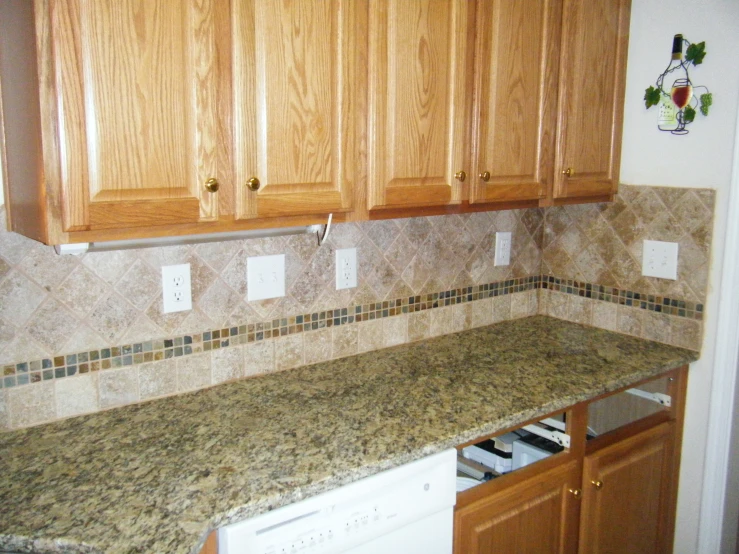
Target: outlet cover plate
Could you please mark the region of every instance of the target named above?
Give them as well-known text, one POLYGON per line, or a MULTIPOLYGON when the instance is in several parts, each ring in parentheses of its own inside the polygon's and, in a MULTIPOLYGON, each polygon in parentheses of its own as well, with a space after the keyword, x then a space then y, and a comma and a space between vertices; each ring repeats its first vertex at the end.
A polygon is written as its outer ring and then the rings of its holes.
POLYGON ((495 253, 494 266, 505 266, 510 265, 510 256, 511 250, 512 232, 496 232, 495 253))
POLYGON ((192 309, 190 264, 178 264, 180 265, 162 266, 163 313, 170 313, 190 310, 192 309))
POLYGON ((285 254, 254 257, 247 257, 247 300, 250 301, 274 298, 285 296, 285 254))
POLYGON ((678 250, 678 243, 644 240, 643 243, 643 254, 642 275, 647 276, 667 279, 676 280, 677 276, 678 250))
POLYGON ((336 289, 338 290, 357 287, 357 253, 356 248, 347 248, 336 250, 336 289))

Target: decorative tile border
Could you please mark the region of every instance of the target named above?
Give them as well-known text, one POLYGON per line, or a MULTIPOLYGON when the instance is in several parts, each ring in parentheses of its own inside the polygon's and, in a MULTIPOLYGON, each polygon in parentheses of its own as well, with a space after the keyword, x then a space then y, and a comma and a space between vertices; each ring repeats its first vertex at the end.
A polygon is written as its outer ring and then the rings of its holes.
POLYGON ((0 381, 0 388, 8 388, 81 374, 136 365, 195 354, 304 332, 385 318, 532 290, 544 289, 699 321, 703 319, 703 305, 695 303, 548 275, 536 275, 440 292, 299 315, 251 324, 207 331, 202 333, 112 347, 3 366, 0 381))
POLYGON ((669 298, 657 295, 643 293, 569 279, 563 279, 553 276, 541 275, 541 288, 592 299, 604 301, 660 313, 702 321, 704 310, 704 304, 669 298))
POLYGON ((341 308, 271 320, 257 323, 207 331, 202 333, 112 347, 3 366, 0 388, 7 388, 97 371, 125 367, 174 358, 315 330, 356 323, 438 308, 540 288, 540 275, 433 293, 400 298, 393 300, 341 308))

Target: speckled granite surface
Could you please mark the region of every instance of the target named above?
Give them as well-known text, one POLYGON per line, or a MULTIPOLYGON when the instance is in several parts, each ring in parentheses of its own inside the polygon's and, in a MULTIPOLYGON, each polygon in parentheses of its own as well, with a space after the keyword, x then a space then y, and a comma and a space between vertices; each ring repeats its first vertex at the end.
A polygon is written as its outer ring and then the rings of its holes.
POLYGON ((695 360, 697 353, 541 316, 537 316, 225 385, 202 391, 0 435, 0 550, 25 552, 196 553, 211 529, 309 496, 518 423, 695 360))

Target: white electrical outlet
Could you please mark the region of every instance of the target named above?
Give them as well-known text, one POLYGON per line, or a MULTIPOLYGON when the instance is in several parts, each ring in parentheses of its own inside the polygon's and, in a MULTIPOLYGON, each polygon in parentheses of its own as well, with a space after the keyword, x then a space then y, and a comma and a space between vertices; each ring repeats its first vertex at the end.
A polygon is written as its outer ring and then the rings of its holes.
POLYGON ((179 264, 181 265, 162 266, 163 313, 169 313, 190 310, 192 309, 191 287, 190 264, 179 264))
POLYGON ((667 279, 676 280, 677 276, 678 248, 678 243, 644 240, 643 243, 643 254, 642 275, 667 279))
POLYGON ((340 249, 336 251, 336 289, 338 290, 357 287, 357 257, 356 248, 348 248, 346 249, 340 249))
POLYGON ((496 232, 495 254, 494 265, 497 266, 505 266, 510 264, 510 258, 512 234, 511 232, 496 232))
POLYGON ((280 297, 285 297, 285 254, 267 256, 251 257, 247 257, 247 300, 250 301, 280 297))

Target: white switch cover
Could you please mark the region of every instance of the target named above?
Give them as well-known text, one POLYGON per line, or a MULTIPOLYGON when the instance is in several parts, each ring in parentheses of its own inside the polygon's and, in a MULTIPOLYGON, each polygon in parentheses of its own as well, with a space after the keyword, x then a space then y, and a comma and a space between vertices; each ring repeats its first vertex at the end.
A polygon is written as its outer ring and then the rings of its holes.
POLYGON ((511 232, 496 232, 495 255, 494 266, 506 266, 510 264, 510 258, 512 234, 511 232))
POLYGON ((169 313, 190 310, 192 309, 191 288, 190 264, 179 264, 181 265, 162 266, 163 313, 169 313))
POLYGON ((340 249, 336 251, 336 289, 338 290, 357 287, 357 255, 356 248, 348 248, 346 249, 340 249))
POLYGON ((679 243, 643 240, 643 256, 642 275, 667 279, 676 280, 677 276, 678 244, 679 243))
POLYGON ((267 256, 253 257, 247 257, 247 300, 250 301, 280 297, 285 297, 285 254, 267 256))

